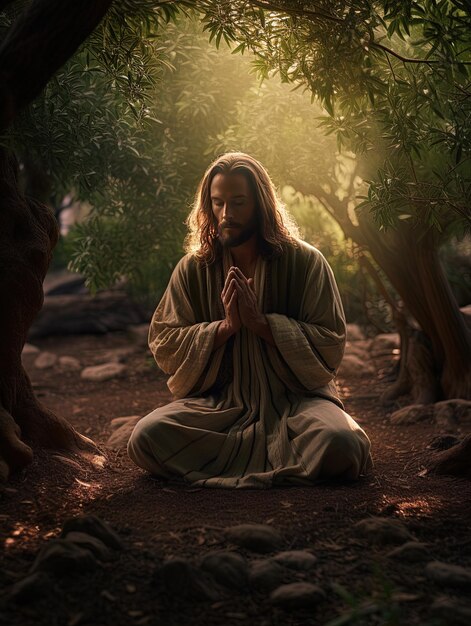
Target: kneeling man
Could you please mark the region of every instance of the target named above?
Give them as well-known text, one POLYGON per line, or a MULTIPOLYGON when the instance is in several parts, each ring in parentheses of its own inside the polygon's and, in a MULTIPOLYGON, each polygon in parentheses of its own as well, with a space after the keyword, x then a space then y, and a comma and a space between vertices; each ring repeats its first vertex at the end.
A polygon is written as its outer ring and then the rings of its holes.
POLYGON ((362 429, 344 410, 333 381, 344 351, 346 327, 342 305, 332 270, 320 251, 299 239, 295 226, 277 196, 275 189, 263 165, 245 153, 229 152, 212 162, 200 183, 193 209, 188 219, 190 231, 187 241, 188 251, 175 268, 167 288, 153 316, 149 332, 149 345, 160 368, 169 375, 168 386, 176 400, 155 410, 138 422, 128 442, 128 455, 137 465, 162 478, 179 477, 193 484, 207 487, 258 488, 292 484, 307 485, 320 478, 333 477, 355 479, 372 465, 369 439, 362 429))

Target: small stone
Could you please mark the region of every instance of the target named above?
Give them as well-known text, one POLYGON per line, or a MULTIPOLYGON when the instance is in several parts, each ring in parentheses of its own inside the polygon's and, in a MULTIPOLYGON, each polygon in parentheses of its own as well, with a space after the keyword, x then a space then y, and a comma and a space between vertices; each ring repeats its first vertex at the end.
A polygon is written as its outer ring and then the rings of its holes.
POLYGON ((186 598, 194 600, 210 600, 215 601, 219 599, 219 594, 214 586, 212 578, 204 572, 182 558, 173 558, 166 561, 157 572, 157 574, 167 591, 172 595, 182 598, 186 598))
POLYGON ((363 537, 373 544, 400 544, 415 539, 400 520, 383 517, 373 517, 375 516, 358 521, 354 526, 356 532, 359 536, 363 537))
POLYGON ((119 363, 109 362, 104 364, 84 368, 81 373, 81 378, 91 381, 100 382, 108 380, 122 376, 126 370, 126 365, 119 363))
POLYGON ((435 416, 435 422, 440 426, 447 428, 449 427, 454 428, 460 426, 471 426, 471 400, 468 400, 455 398, 438 402, 434 404, 435 416))
POLYGON ((42 571, 38 571, 28 575, 24 578, 13 585, 10 589, 8 597, 10 601, 23 604, 33 602, 45 596, 52 587, 52 582, 46 572, 42 571))
POLYGON ((462 603, 453 598, 442 596, 434 601, 431 607, 431 611, 433 615, 444 620, 445 626, 469 626, 471 623, 471 605, 462 603))
POLYGON ((75 531, 71 531, 65 535, 64 539, 90 551, 96 558, 102 561, 106 561, 110 559, 111 555, 110 551, 104 543, 98 538, 83 532, 75 531))
POLYGON ((137 415, 135 416, 131 416, 115 418, 111 421, 110 425, 114 432, 110 436, 106 442, 106 446, 113 449, 125 449, 129 440, 131 434, 135 426, 142 416, 137 415))
POLYGON ((58 359, 57 355, 49 352, 41 352, 34 362, 34 366, 39 369, 47 369, 53 367, 56 363, 58 359))
POLYGON ((112 529, 108 523, 93 515, 81 516, 69 519, 65 521, 61 535, 66 536, 69 532, 75 531, 88 534, 101 540, 104 544, 110 548, 118 550, 122 549, 123 545, 117 533, 112 529))
POLYGON ((81 365, 79 360, 74 357, 70 356, 60 356, 59 359, 59 365, 63 370, 72 371, 77 371, 81 369, 81 365))
POLYGON ((426 560, 429 558, 429 552, 426 544, 424 543, 414 541, 410 541, 394 549, 387 554, 387 557, 392 558, 411 563, 426 560))
POLYGON ((22 356, 27 356, 31 355, 38 354, 40 351, 38 347, 28 343, 25 343, 22 350, 22 356))
POLYGON ((355 377, 370 376, 375 373, 375 368, 363 359, 353 354, 346 354, 343 358, 338 370, 338 376, 346 378, 355 377))
POLYGON ((471 588, 471 569, 460 566, 437 561, 432 561, 427 564, 425 568, 425 573, 427 577, 440 584, 447 585, 454 587, 471 588))
POLYGON ((390 419, 391 423, 396 424, 412 424, 424 422, 433 422, 434 408, 433 403, 432 405, 416 404, 412 404, 401 408, 391 414, 390 419))
POLYGON ((100 354, 100 360, 103 360, 104 362, 123 363, 129 360, 129 358, 131 355, 136 353, 137 347, 135 346, 128 346, 126 347, 118 348, 106 351, 100 354))
POLYGON ((226 536, 228 540, 235 544, 255 552, 263 553, 267 553, 275 551, 281 548, 283 541, 281 534, 275 529, 270 526, 261 524, 242 524, 226 529, 226 536))
POLYGON ((283 582, 285 574, 284 568, 278 563, 270 559, 265 560, 260 560, 252 562, 249 574, 249 584, 254 587, 263 590, 270 591, 278 587, 283 582))
POLYGON ((30 572, 44 571, 56 574, 66 574, 70 573, 91 571, 96 569, 97 561, 91 552, 63 539, 55 539, 44 545, 40 550, 31 568, 30 572))
POLYGON ((325 598, 325 593, 320 587, 311 583, 303 582, 296 582, 283 585, 274 590, 270 596, 271 603, 284 609, 299 608, 306 608, 316 606, 319 602, 325 598))
POLYGON ((452 434, 441 434, 443 435, 438 435, 433 438, 430 443, 427 447, 430 449, 439 450, 445 450, 450 448, 459 443, 459 438, 452 434))
POLYGON ((213 551, 207 553, 203 558, 200 565, 202 569, 212 574, 216 581, 227 587, 232 588, 240 589, 246 586, 248 578, 248 565, 246 559, 237 553, 228 551, 213 551))
POLYGON ((294 550, 292 551, 287 551, 281 552, 272 557, 272 560, 286 567, 300 571, 305 571, 314 567, 317 562, 317 558, 312 553, 301 550, 294 550))

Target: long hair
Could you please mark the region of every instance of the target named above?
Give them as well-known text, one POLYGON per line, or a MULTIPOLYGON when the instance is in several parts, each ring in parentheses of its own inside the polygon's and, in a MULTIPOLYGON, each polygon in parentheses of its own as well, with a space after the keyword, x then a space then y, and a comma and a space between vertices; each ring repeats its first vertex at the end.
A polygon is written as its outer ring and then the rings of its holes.
POLYGON ((221 245, 218 239, 218 225, 212 210, 210 191, 211 183, 216 174, 241 173, 247 178, 255 199, 259 238, 261 254, 266 258, 273 258, 283 253, 287 246, 292 245, 296 246, 299 238, 299 230, 294 220, 283 205, 267 172, 260 162, 249 155, 241 152, 229 152, 217 158, 210 164, 199 184, 192 209, 186 221, 189 231, 185 241, 185 251, 194 253, 198 261, 209 265, 219 256, 221 245))

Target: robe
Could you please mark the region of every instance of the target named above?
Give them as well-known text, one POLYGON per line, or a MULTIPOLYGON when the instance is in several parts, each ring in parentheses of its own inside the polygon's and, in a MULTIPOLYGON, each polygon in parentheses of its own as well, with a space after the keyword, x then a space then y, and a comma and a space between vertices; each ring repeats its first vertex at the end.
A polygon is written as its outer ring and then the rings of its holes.
POLYGON ((135 426, 128 443, 128 454, 136 464, 157 476, 171 478, 178 476, 187 483, 206 487, 265 488, 281 485, 308 485, 320 478, 335 476, 355 479, 372 466, 369 438, 360 426, 344 410, 335 385, 335 374, 343 356, 346 334, 345 318, 339 293, 331 268, 319 250, 299 240, 297 245, 290 245, 282 255, 270 260, 259 256, 254 274, 254 286, 260 310, 266 315, 275 343, 270 344, 244 326, 219 348, 213 349, 217 328, 225 317, 221 294, 232 259, 228 249, 210 266, 201 265, 192 253, 183 257, 175 267, 167 288, 152 317, 149 332, 149 346, 159 367, 168 375, 168 386, 175 400, 143 417, 135 426))

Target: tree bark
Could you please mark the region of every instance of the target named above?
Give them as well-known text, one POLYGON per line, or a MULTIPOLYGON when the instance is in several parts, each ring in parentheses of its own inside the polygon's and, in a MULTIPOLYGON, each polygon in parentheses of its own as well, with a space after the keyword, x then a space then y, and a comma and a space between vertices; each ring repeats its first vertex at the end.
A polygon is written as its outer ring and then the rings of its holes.
POLYGON ((93 452, 98 451, 92 441, 76 432, 63 418, 58 417, 40 403, 35 396, 29 378, 22 365, 21 354, 29 329, 43 302, 43 291, 42 284, 50 262, 53 248, 58 238, 57 224, 51 210, 41 203, 21 195, 18 188, 18 165, 14 156, 1 149, 0 154, 0 343, 2 348, 0 352, 0 479, 6 479, 10 473, 27 465, 32 459, 32 450, 34 446, 93 452))
POLYGON ((427 357, 423 342, 417 346, 411 376, 416 379, 424 372, 424 379, 416 385, 416 395, 421 385, 428 381, 429 392, 423 396, 428 402, 446 398, 471 399, 471 334, 466 324, 451 290, 438 255, 438 242, 434 231, 422 232, 406 223, 380 236, 367 217, 362 216, 359 221, 362 237, 375 260, 385 273, 400 296, 408 310, 418 323, 430 341, 430 349, 431 357, 427 357), (427 362, 432 361, 429 371, 425 372, 427 362), (434 394, 432 390, 434 378, 437 381, 434 394))

